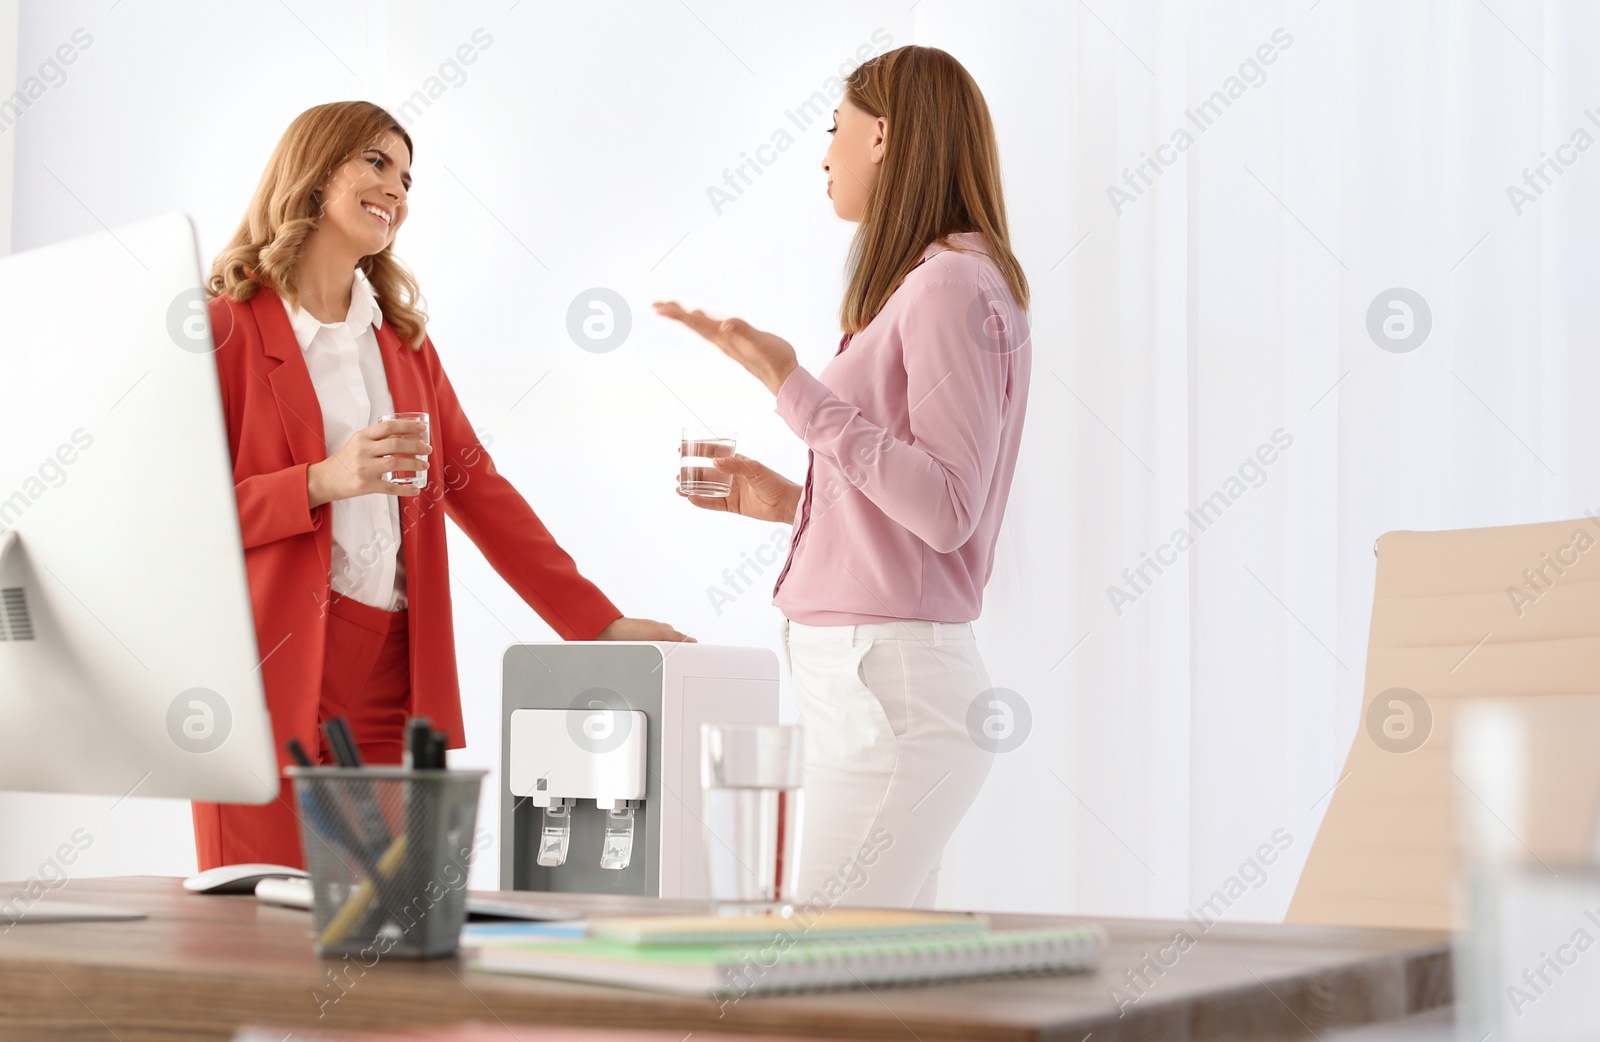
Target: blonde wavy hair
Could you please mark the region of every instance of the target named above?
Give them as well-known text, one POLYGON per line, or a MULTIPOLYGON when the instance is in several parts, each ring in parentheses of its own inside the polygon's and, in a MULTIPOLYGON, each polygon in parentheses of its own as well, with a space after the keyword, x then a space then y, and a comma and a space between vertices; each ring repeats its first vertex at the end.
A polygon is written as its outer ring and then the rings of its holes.
MULTIPOLYGON (((245 302, 264 284, 297 306, 296 269, 303 246, 323 215, 321 188, 346 161, 361 154, 388 132, 398 133, 414 156, 411 137, 387 110, 366 101, 328 103, 306 110, 291 123, 276 146, 237 231, 213 263, 206 285, 208 294, 245 302)), ((378 253, 365 257, 357 264, 370 283, 385 318, 410 348, 420 349, 426 335, 426 316, 416 279, 393 253, 393 242, 378 253)))
POLYGON ((850 249, 847 286, 840 310, 841 329, 856 333, 875 317, 917 262, 928 245, 959 232, 980 232, 1019 307, 1029 307, 1028 281, 1010 246, 995 133, 986 102, 972 77, 953 56, 937 48, 909 45, 876 56, 856 68, 846 80, 846 98, 869 115, 888 120, 885 156, 850 249))

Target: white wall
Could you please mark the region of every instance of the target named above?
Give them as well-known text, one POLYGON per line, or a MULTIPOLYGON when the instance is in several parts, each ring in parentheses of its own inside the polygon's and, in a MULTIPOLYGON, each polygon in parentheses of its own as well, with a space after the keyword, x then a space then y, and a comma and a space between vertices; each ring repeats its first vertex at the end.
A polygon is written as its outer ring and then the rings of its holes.
MULTIPOLYGON (((13 180, 14 135, 8 128, 0 131, 0 257, 9 252, 11 239, 13 180)), ((0 86, 16 82, 18 35, 19 0, 0 0, 0 86)))
MULTIPOLYGON (((432 333, 472 421, 493 439, 492 453, 585 570, 627 613, 664 618, 704 640, 776 647, 777 612, 759 588, 717 612, 707 591, 772 537, 764 525, 695 511, 674 494, 678 427, 696 420, 738 428, 743 452, 801 477, 805 451, 772 412, 768 393, 711 348, 654 318, 648 302, 669 295, 742 311, 789 336, 814 366, 831 355, 848 226, 831 216, 820 167, 826 121, 799 130, 786 117, 881 28, 896 45, 911 41, 911 17, 898 3, 836 4, 829 16, 782 19, 782 35, 735 3, 535 5, 331 4, 275 6, 238 9, 196 1, 156 5, 26 4, 22 48, 43 52, 82 27, 94 38, 68 79, 18 121, 18 250, 177 208, 194 214, 208 258, 234 229, 274 142, 297 112, 327 100, 362 96, 397 109, 481 28, 493 39, 410 127, 416 143, 415 185, 401 247, 429 299, 432 333), (597 285, 619 291, 631 305, 633 331, 623 348, 601 355, 575 347, 564 317, 577 294, 597 285), (706 191, 783 126, 797 139, 720 217, 706 191)), ((59 841, 63 822, 84 823, 97 838, 84 871, 185 873, 194 866, 186 805, 0 795, 0 878, 24 878, 59 841)), ((555 637, 451 526, 455 620, 469 747, 452 762, 493 767, 498 757, 499 658, 507 642, 555 637)), ((497 858, 491 850, 474 874, 477 885, 493 885, 497 858)))
MULTIPOLYGON (((1573 516, 1600 505, 1592 292, 1600 266, 1592 209, 1600 161, 1587 154, 1532 206, 1514 212, 1505 189, 1578 127, 1600 90, 1597 15, 1568 1, 1506 0, 1494 9, 1444 0, 1190 0, 751 4, 714 0, 559 5, 352 3, 228 6, 169 0, 145 4, 30 3, 20 22, 23 67, 84 27, 94 44, 16 128, 16 249, 179 208, 195 215, 208 256, 234 227, 273 143, 295 113, 327 99, 362 97, 397 107, 481 27, 493 40, 414 123, 416 188, 400 247, 428 294, 434 336, 472 419, 492 436, 495 457, 586 570, 629 612, 665 618, 705 640, 776 647, 770 578, 719 613, 706 592, 770 535, 757 524, 693 512, 671 493, 675 428, 696 418, 739 427, 743 451, 799 477, 805 457, 758 385, 713 350, 652 319, 648 301, 668 294, 737 312, 790 338, 814 369, 831 354, 848 227, 832 217, 821 185, 822 125, 795 131, 786 116, 874 34, 950 49, 983 86, 999 131, 1015 245, 1034 287, 1035 377, 1023 454, 979 632, 995 684, 1021 693, 1033 715, 1028 740, 1004 756, 947 855, 943 900, 957 906, 1175 915, 1213 892, 1280 827, 1294 845, 1229 915, 1280 917, 1358 721, 1375 537, 1386 529, 1454 527, 1573 516), (1106 593, 1280 426, 1294 434, 1294 448, 1128 610, 1114 611, 1106 593), (1199 141, 1119 211, 1107 193, 1279 27, 1294 40, 1199 141), (632 336, 609 355, 580 351, 565 331, 568 305, 594 286, 617 290, 632 306, 632 336), (1431 339, 1411 353, 1385 351, 1366 329, 1370 303, 1393 286, 1416 288, 1433 305, 1431 339), (784 127, 796 141, 719 215, 706 191, 784 127)), ((97 836, 85 872, 185 872, 193 863, 185 805, 0 796, 0 878, 24 877, 79 823, 97 836)), ((549 639, 550 632, 456 532, 450 545, 469 748, 457 762, 495 766, 500 654, 507 641, 549 639)), ((493 851, 476 880, 493 883, 493 851)))

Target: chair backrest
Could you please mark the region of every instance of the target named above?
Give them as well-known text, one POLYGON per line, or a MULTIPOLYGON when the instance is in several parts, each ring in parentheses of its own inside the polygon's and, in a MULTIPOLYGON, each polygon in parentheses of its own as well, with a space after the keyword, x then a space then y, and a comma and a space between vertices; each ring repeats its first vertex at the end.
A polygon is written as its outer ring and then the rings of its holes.
POLYGON ((1600 689, 1600 516, 1574 520, 1471 530, 1387 533, 1377 541, 1377 568, 1362 717, 1286 917, 1286 921, 1448 929, 1452 924, 1452 894, 1457 858, 1455 811, 1462 784, 1452 770, 1453 717, 1463 698, 1593 694, 1600 689))

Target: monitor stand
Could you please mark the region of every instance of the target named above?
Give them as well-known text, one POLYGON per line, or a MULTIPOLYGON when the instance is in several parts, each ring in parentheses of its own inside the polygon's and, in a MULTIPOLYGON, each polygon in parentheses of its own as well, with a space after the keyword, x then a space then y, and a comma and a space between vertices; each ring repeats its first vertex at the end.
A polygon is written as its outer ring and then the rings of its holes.
MULTIPOLYGON (((33 622, 25 597, 24 548, 19 532, 10 530, 0 534, 0 636, 10 640, 34 640, 33 622)), ((11 906, 20 902, 0 902, 0 926, 8 927, 28 923, 44 923, 139 920, 147 917, 145 912, 114 907, 63 902, 42 898, 18 909, 11 906)))
POLYGON ((144 911, 117 907, 56 901, 44 898, 13 912, 4 905, 0 905, 0 927, 32 923, 96 922, 141 920, 148 917, 144 911))

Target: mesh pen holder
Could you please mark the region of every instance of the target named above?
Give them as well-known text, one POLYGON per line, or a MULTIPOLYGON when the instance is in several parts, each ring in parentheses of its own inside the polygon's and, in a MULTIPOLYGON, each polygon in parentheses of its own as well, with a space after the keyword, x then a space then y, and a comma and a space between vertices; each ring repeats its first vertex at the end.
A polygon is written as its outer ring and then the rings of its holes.
POLYGON ((454 954, 465 916, 467 878, 476 841, 475 828, 483 770, 413 770, 402 767, 291 767, 285 772, 293 779, 302 840, 312 884, 316 952, 324 956, 428 958, 454 954))

